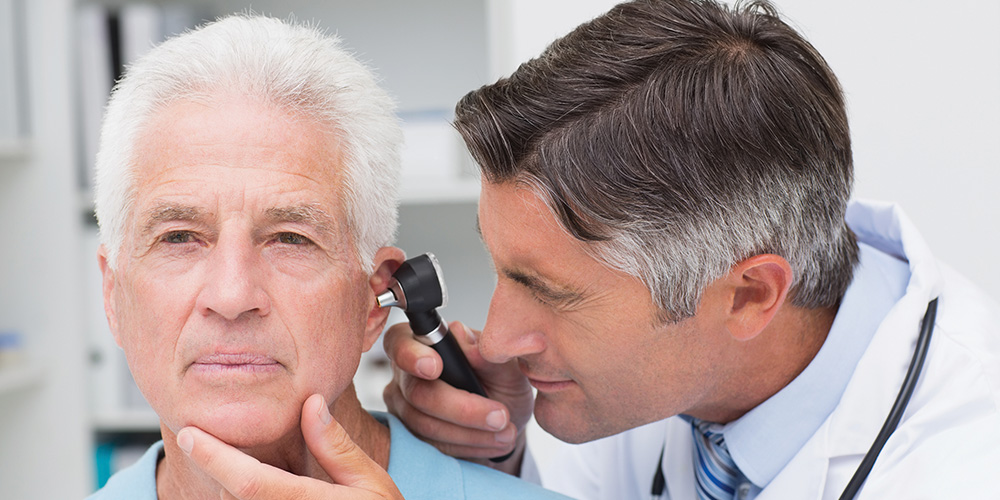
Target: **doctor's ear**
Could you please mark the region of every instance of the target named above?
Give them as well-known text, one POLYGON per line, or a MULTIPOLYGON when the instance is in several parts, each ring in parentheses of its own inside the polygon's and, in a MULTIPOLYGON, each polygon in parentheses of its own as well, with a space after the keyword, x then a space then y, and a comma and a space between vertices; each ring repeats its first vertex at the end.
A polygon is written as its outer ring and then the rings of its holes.
POLYGON ((730 305, 726 325, 733 337, 739 340, 749 340, 755 337, 765 329, 785 301, 793 281, 793 273, 789 263, 782 257, 770 253, 751 257, 735 265, 725 280, 729 294, 730 305))
POLYGON ((394 247, 382 247, 377 252, 374 259, 374 269, 369 279, 369 283, 372 293, 370 298, 371 303, 367 320, 365 336, 365 347, 366 351, 374 344, 384 327, 389 315, 389 308, 380 308, 375 297, 387 290, 394 274, 406 259, 405 254, 401 249, 394 247))

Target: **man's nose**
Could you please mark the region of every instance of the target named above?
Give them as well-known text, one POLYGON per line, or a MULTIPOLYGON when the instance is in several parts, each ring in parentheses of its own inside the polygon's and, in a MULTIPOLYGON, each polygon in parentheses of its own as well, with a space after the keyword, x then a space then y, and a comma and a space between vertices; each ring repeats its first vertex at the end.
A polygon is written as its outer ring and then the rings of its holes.
POLYGON ((545 335, 541 324, 539 311, 532 310, 537 306, 529 299, 520 298, 502 285, 498 285, 492 297, 486 323, 477 342, 481 353, 485 359, 493 363, 504 363, 515 358, 541 353, 546 347, 545 335))
POLYGON ((197 307, 205 315, 216 314, 228 320, 234 320, 244 315, 265 315, 269 313, 270 299, 264 286, 265 279, 262 259, 251 240, 223 234, 211 250, 206 263, 205 281, 199 295, 197 307))

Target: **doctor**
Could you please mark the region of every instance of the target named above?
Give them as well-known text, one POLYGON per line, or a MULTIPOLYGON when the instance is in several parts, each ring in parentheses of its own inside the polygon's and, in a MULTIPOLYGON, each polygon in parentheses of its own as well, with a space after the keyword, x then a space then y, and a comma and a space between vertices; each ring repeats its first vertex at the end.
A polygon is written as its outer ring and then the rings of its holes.
POLYGON ((483 172, 478 224, 497 271, 497 285, 482 333, 466 331, 465 348, 492 400, 465 393, 437 380, 442 360, 399 325, 386 334, 386 348, 398 369, 385 394, 387 404, 411 429, 450 454, 483 459, 514 453, 492 466, 529 478, 535 470, 523 429, 532 412, 542 428, 571 445, 540 469, 542 484, 581 499, 664 498, 788 499, 839 498, 874 443, 902 388, 924 323, 933 330, 914 391, 861 486, 858 498, 985 498, 997 495, 996 473, 1000 468, 1000 316, 997 305, 936 259, 898 206, 849 201, 853 172, 849 129, 841 87, 821 56, 765 4, 731 7, 695 0, 641 0, 621 5, 570 33, 507 78, 468 94, 456 107, 456 124, 483 172), (922 322, 935 298, 938 312, 922 322))

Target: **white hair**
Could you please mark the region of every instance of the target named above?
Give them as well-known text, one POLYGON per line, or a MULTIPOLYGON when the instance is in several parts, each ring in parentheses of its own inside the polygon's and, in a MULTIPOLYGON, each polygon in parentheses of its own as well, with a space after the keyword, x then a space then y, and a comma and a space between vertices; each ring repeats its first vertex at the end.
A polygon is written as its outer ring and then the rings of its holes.
POLYGON ((337 133, 341 142, 344 173, 345 208, 359 262, 370 270, 375 252, 393 241, 397 225, 399 154, 402 135, 393 100, 378 86, 373 74, 342 47, 337 37, 326 34, 314 26, 295 24, 272 18, 241 14, 230 16, 205 25, 164 42, 128 67, 125 75, 112 92, 103 123, 96 163, 95 198, 101 241, 106 249, 110 266, 116 266, 135 198, 136 140, 155 113, 173 102, 190 99, 204 99, 235 93, 266 102, 308 118, 337 133))

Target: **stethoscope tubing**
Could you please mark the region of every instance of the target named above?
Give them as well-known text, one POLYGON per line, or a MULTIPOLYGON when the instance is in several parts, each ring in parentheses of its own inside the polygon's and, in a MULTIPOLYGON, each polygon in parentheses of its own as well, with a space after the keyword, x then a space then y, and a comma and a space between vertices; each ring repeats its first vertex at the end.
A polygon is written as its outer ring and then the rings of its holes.
POLYGON ((908 371, 892 408, 878 435, 840 497, 839 500, 852 500, 861 489, 885 443, 897 427, 913 393, 928 351, 936 317, 938 298, 930 301, 922 321, 920 333, 908 371))

